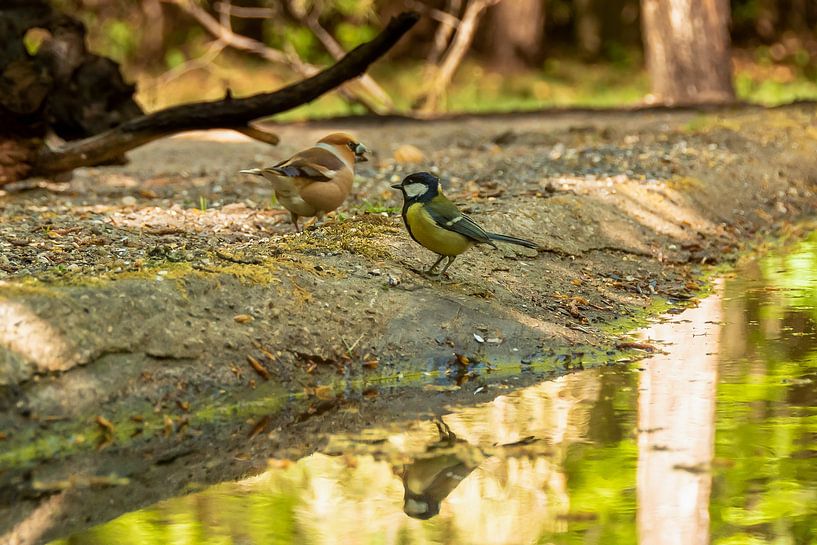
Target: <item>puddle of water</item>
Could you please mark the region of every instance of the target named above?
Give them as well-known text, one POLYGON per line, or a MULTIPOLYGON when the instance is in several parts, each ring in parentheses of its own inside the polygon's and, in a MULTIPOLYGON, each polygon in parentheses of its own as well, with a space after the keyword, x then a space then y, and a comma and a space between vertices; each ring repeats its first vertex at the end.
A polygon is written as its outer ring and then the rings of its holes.
POLYGON ((369 431, 355 437, 334 437, 325 451, 294 462, 274 462, 260 475, 161 503, 53 543, 78 545, 109 544, 444 544, 557 544, 632 543, 663 545, 816 544, 817 536, 817 238, 788 251, 753 262, 722 282, 719 293, 694 308, 644 332, 643 336, 668 352, 636 364, 583 371, 504 395, 487 404, 455 410, 440 421, 417 422, 399 429, 369 431))

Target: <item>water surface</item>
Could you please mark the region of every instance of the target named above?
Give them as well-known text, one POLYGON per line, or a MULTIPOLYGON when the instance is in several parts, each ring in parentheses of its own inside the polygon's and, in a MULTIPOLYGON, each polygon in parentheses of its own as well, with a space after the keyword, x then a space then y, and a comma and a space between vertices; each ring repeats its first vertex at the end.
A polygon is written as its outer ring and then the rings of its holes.
POLYGON ((370 430, 358 436, 334 437, 324 452, 295 461, 271 461, 268 472, 237 482, 225 483, 191 495, 165 501, 54 543, 91 544, 492 544, 625 544, 660 545, 817 544, 817 260, 817 238, 748 264, 722 281, 718 294, 642 334, 665 352, 646 361, 579 372, 504 395, 487 404, 458 409, 438 420, 420 421, 392 429, 370 430))

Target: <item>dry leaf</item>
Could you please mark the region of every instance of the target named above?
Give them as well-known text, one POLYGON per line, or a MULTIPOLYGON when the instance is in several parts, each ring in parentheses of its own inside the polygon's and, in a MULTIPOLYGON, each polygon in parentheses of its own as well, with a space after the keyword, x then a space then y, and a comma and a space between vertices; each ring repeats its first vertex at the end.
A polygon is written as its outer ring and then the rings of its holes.
POLYGON ((111 421, 104 417, 100 415, 101 416, 97 416, 95 420, 98 425, 102 428, 108 433, 112 434, 115 432, 115 428, 111 421))
POLYGON ((251 355, 245 356, 252 367, 260 376, 266 380, 270 380, 270 374, 266 368, 260 363, 260 361, 251 355))
POLYGON ((315 395, 318 399, 325 400, 329 400, 335 398, 331 386, 319 386, 315 388, 315 395))

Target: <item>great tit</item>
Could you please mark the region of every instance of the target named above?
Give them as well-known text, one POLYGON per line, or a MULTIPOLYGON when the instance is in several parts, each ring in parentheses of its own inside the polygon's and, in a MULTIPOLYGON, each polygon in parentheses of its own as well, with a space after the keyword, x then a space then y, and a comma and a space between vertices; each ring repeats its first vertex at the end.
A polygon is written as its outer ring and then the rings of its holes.
POLYGON ((401 183, 390 186, 402 192, 404 200, 402 216, 408 232, 413 240, 426 248, 439 255, 439 259, 427 270, 425 274, 431 274, 445 257, 449 259, 438 275, 445 273, 457 256, 476 244, 485 243, 497 248, 493 241, 499 241, 535 249, 541 248, 536 243, 523 239, 500 234, 487 232, 466 215, 460 212, 454 204, 444 196, 440 188, 439 179, 428 172, 419 172, 407 176, 401 183))
POLYGON ((479 449, 456 437, 444 422, 434 420, 441 438, 427 448, 426 453, 403 467, 401 472, 404 489, 404 512, 411 517, 426 520, 438 514, 443 500, 467 477, 480 465, 485 457, 479 449))
POLYGON ((289 211, 296 231, 300 230, 298 224, 299 217, 321 217, 324 213, 335 210, 345 201, 353 184, 355 163, 366 161, 367 148, 353 137, 344 133, 332 133, 320 140, 315 146, 299 152, 291 157, 272 166, 260 169, 240 170, 244 173, 261 176, 272 183, 277 200, 289 211))

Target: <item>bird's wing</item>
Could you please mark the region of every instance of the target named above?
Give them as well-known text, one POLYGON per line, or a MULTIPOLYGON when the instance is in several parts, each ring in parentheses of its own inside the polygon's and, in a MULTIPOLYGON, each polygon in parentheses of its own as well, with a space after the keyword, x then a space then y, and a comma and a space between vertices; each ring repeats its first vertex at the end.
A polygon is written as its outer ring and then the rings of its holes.
POLYGON ((455 205, 446 199, 437 201, 425 206, 426 210, 438 226, 465 236, 477 242, 492 244, 489 234, 477 224, 469 217, 459 211, 455 205))
POLYGON ((314 181, 329 181, 341 170, 347 167, 342 160, 330 151, 323 148, 314 147, 297 153, 290 158, 275 165, 270 169, 283 176, 305 178, 314 181))

